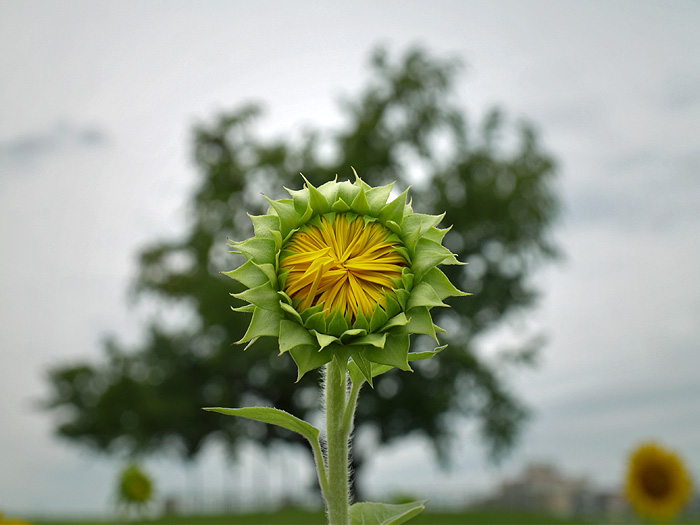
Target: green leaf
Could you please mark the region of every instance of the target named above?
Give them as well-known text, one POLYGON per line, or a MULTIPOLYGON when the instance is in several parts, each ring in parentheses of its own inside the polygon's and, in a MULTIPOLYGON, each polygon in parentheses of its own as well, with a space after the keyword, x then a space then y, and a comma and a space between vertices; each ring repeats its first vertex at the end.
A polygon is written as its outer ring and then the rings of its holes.
POLYGON ((379 330, 383 332, 395 327, 405 326, 409 323, 409 319, 406 317, 405 313, 402 312, 388 320, 379 330))
POLYGON ((298 373, 297 382, 308 372, 318 368, 330 362, 333 357, 333 352, 328 348, 319 351, 317 343, 313 345, 302 345, 292 348, 289 352, 298 367, 298 373))
POLYGON ((385 224, 389 221, 392 221, 400 227, 403 221, 404 209, 406 204, 406 200, 409 188, 395 199, 382 208, 379 214, 380 221, 385 224))
POLYGON ((412 272, 408 268, 404 267, 402 270, 402 276, 403 284, 405 289, 410 292, 413 286, 415 278, 412 272))
POLYGON ((263 272, 259 266, 249 260, 235 270, 227 272, 221 272, 225 275, 241 283, 247 288, 253 288, 262 285, 270 280, 264 271, 263 272))
POLYGON ((404 246, 399 246, 394 249, 406 260, 406 262, 410 265, 411 265, 414 258, 404 246))
POLYGON ((277 276, 278 291, 279 290, 285 290, 286 280, 291 272, 291 270, 289 269, 282 269, 277 276))
POLYGON ((316 337, 320 350, 324 348, 335 342, 339 341, 338 337, 333 336, 318 332, 314 330, 310 332, 316 337))
POLYGON ((372 367, 372 373, 373 377, 376 377, 394 369, 395 367, 387 365, 379 364, 374 363, 372 367))
POLYGON ((348 181, 344 181, 338 184, 338 191, 337 198, 342 200, 347 204, 349 209, 360 190, 360 187, 356 186, 348 181))
POLYGON ((315 188, 310 187, 310 192, 311 196, 310 200, 310 204, 313 210, 318 214, 322 214, 330 212, 331 206, 326 197, 315 188))
POLYGON ((386 204, 395 183, 391 183, 391 184, 384 186, 372 188, 366 191, 366 196, 370 209, 370 215, 377 216, 386 204))
POLYGON ((232 249, 232 253, 239 253, 245 256, 246 260, 251 260, 259 264, 275 264, 275 259, 277 248, 275 240, 268 238, 253 237, 241 242, 236 242, 231 244, 232 249))
POLYGON ((460 291, 452 284, 444 273, 439 268, 431 268, 424 276, 422 282, 429 284, 435 291, 440 300, 444 300, 446 298, 454 296, 465 296, 470 294, 460 291))
POLYGON ((364 353, 365 358, 375 363, 388 365, 399 368, 403 370, 410 371, 411 369, 408 363, 407 357, 409 349, 409 335, 405 334, 390 334, 386 340, 384 348, 367 347, 364 353))
POLYGON ((430 312, 426 306, 420 306, 407 311, 406 314, 410 319, 408 324, 401 329, 402 332, 412 334, 422 334, 431 336, 437 343, 438 341, 436 331, 443 331, 434 324, 430 312))
POLYGON ((337 199, 338 188, 337 179, 337 175, 335 180, 326 182, 317 189, 322 194, 329 204, 334 203, 337 199))
POLYGON ((299 222, 299 215, 297 212, 291 199, 283 199, 275 201, 265 196, 265 198, 270 204, 275 214, 279 217, 280 223, 280 232, 283 238, 287 236, 289 232, 298 226, 299 222))
POLYGON ((364 188, 360 186, 360 190, 356 196, 353 200, 350 207, 355 212, 361 215, 365 215, 369 214, 370 210, 370 206, 367 200, 366 194, 364 188))
POLYGON ((422 512, 425 508, 425 504, 428 500, 424 500, 399 505, 367 502, 353 504, 349 510, 350 525, 398 525, 404 523, 422 512))
MULTIPOLYGON (((419 239, 421 235, 422 222, 414 228, 406 228, 405 223, 409 219, 406 216, 402 230, 403 238, 403 244, 408 250, 410 254, 415 254, 415 248, 419 239)), ((415 217, 415 215, 411 215, 413 216, 408 217, 415 217)))
POLYGON ((300 190, 294 190, 284 187, 285 191, 289 193, 292 198, 295 209, 298 215, 303 215, 309 206, 310 200, 309 191, 307 188, 303 188, 300 190))
POLYGON ((299 216, 297 216, 295 229, 291 231, 296 231, 299 225, 305 224, 313 215, 314 211, 310 204, 307 204, 306 210, 299 216))
POLYGON ((304 324, 305 327, 310 330, 314 330, 321 333, 326 333, 326 317, 324 312, 320 311, 308 317, 304 324))
POLYGON ((259 269, 267 276, 269 280, 273 285, 277 283, 277 275, 273 264, 265 263, 261 264, 253 263, 259 269))
POLYGON ((296 417, 284 411, 275 408, 269 407, 225 408, 215 407, 217 408, 205 408, 205 410, 261 422, 278 426, 297 433, 306 438, 310 443, 314 444, 318 443, 320 432, 317 428, 307 422, 296 417))
POLYGON ((338 199, 331 207, 332 212, 341 213, 347 212, 350 210, 350 206, 343 200, 342 199, 338 199))
POLYGON ((370 320, 370 332, 375 332, 385 324, 388 320, 388 316, 385 310, 378 304, 376 304, 370 320))
MULTIPOLYGON (((372 363, 365 358, 363 354, 363 350, 361 349, 351 353, 352 361, 350 362, 355 364, 362 375, 362 376, 370 385, 373 389, 372 372, 372 363)), ((350 371, 351 375, 352 378, 352 371, 350 371)), ((350 370, 350 363, 348 367, 350 370)), ((352 380, 355 382, 355 379, 352 380)))
POLYGON ((433 351, 415 352, 409 352, 408 357, 408 361, 416 361, 428 359, 433 357, 449 346, 447 345, 443 345, 435 348, 433 351))
MULTIPOLYGON (((432 351, 420 352, 408 352, 407 357, 408 361, 423 360, 434 356, 447 347, 447 345, 443 345, 436 348, 432 351)), ((376 377, 394 369, 394 366, 372 363, 372 377, 376 377)), ((357 383, 357 381, 364 381, 364 377, 357 366, 355 364, 356 371, 352 370, 353 363, 350 363, 349 367, 348 367, 352 376, 353 383, 357 383)))
POLYGON ((324 307, 323 303, 320 305, 316 305, 308 308, 298 313, 300 313, 305 322, 312 316, 323 311, 323 307, 324 307))
POLYGON ((442 243, 444 236, 452 229, 450 228, 440 229, 432 227, 423 233, 423 237, 429 240, 431 240, 437 243, 442 243))
POLYGON ((279 344, 280 350, 280 354, 289 351, 298 346, 302 346, 306 345, 314 347, 317 353, 319 349, 318 344, 316 340, 309 331, 297 323, 286 319, 281 321, 280 326, 279 344))
MULTIPOLYGON (((294 305, 295 300, 289 297, 285 291, 279 290, 278 293, 277 291, 278 295, 282 300, 282 302, 284 302, 289 305, 294 305)), ((300 300, 296 300, 297 304, 300 300)))
POLYGON ((280 228, 280 222, 279 217, 272 215, 266 215, 256 216, 248 214, 253 223, 254 229, 254 233, 256 237, 270 238, 275 239, 273 232, 279 232, 280 228))
POLYGON ((402 225, 402 232, 405 237, 415 230, 423 229, 423 231, 428 230, 433 227, 435 227, 441 222, 445 215, 445 213, 438 215, 432 215, 416 213, 414 213, 405 216, 402 225))
POLYGON ((330 315, 326 320, 327 333, 338 337, 342 335, 342 333, 349 329, 347 321, 341 312, 339 308, 336 308, 330 315))
POLYGON ((269 281, 263 284, 254 288, 249 289, 237 294, 231 294, 232 296, 250 303, 260 308, 281 313, 280 298, 277 292, 269 281))
POLYGON ((359 311, 356 319, 353 325, 353 328, 362 329, 369 332, 370 328, 369 320, 367 319, 362 311, 359 311))
MULTIPOLYGON (((389 293, 385 290, 384 294, 386 302, 386 306, 385 310, 389 318, 396 316, 403 308, 397 299, 403 292, 407 301, 408 293, 404 290, 400 289, 396 291, 398 297, 394 297, 394 295, 389 293)), ((404 303, 405 306, 405 300, 404 303)))
MULTIPOLYGON (((395 290, 396 295, 396 299, 400 306, 399 311, 406 309, 407 302, 411 294, 406 290, 400 289, 395 290)), ((391 313, 391 310, 388 311, 391 313)))
POLYGON ((280 333, 280 326, 283 316, 277 312, 262 309, 256 307, 253 313, 250 324, 243 338, 235 344, 241 344, 263 336, 279 337, 280 333))
POLYGON ((284 301, 280 301, 280 307, 293 318, 296 319, 299 324, 303 324, 303 320, 301 316, 295 308, 289 304, 284 301))
POLYGON ((407 310, 420 306, 425 306, 429 308, 436 307, 447 307, 447 304, 443 303, 438 295, 431 285, 426 282, 421 282, 416 286, 415 286, 410 294, 407 304, 407 310))
POLYGON ((255 305, 250 304, 246 304, 246 305, 238 307, 231 307, 231 310, 238 312, 250 313, 254 312, 256 308, 255 305))
POLYGON ((387 334, 370 333, 370 334, 357 338, 349 344, 352 345, 363 345, 372 346, 378 348, 382 348, 385 346, 387 334))
POLYGON ((330 212, 330 204, 327 198, 315 187, 304 177, 305 182, 309 192, 309 202, 311 207, 316 214, 321 214, 330 212))
POLYGON ((400 228, 399 224, 392 220, 387 220, 385 224, 386 229, 387 228, 395 234, 399 234, 400 232, 400 228))

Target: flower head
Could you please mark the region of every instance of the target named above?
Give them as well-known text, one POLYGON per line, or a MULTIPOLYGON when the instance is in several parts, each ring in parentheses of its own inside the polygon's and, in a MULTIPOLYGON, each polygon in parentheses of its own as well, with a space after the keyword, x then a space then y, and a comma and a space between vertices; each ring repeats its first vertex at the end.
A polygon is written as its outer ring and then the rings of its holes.
POLYGON ((118 488, 118 499, 123 503, 127 505, 145 505, 150 501, 153 495, 153 485, 151 479, 140 469, 138 465, 132 463, 126 467, 120 476, 118 488))
POLYGON ((443 217, 414 213, 405 192, 388 203, 393 185, 371 188, 356 175, 355 183, 330 181, 317 188, 307 182, 302 190, 288 190, 292 199, 271 200, 267 215, 251 216, 256 236, 244 241, 232 243, 233 252, 241 254, 247 259, 242 266, 225 274, 243 284, 246 290, 234 296, 249 303, 235 310, 252 312, 251 324, 239 343, 253 344, 261 336, 279 337, 280 354, 289 352, 298 365, 300 377, 306 372, 324 365, 334 358, 354 361, 370 383, 373 364, 410 370, 407 360, 419 354, 409 355, 410 334, 427 334, 434 338, 441 329, 434 325, 429 310, 436 306, 445 307, 444 298, 466 294, 456 289, 438 268, 438 264, 461 264, 441 242, 448 229, 436 228, 443 217))
POLYGON ((638 447, 632 454, 630 458, 625 489, 627 497, 639 514, 661 521, 670 520, 681 510, 690 497, 692 484, 688 474, 681 459, 674 453, 665 449, 654 443, 645 443, 638 447))
POLYGON ((309 225, 292 235, 280 264, 281 270, 289 270, 285 284, 285 292, 293 299, 299 299, 298 310, 303 311, 312 306, 322 306, 326 316, 336 309, 354 322, 360 313, 370 316, 377 305, 386 309, 385 292, 395 296, 393 289, 397 280, 401 279, 402 268, 407 266, 405 258, 395 250, 400 241, 391 239, 392 233, 376 221, 365 224, 363 219, 356 217, 349 219, 346 213, 336 216, 332 224, 326 217, 320 220, 320 226, 309 225))

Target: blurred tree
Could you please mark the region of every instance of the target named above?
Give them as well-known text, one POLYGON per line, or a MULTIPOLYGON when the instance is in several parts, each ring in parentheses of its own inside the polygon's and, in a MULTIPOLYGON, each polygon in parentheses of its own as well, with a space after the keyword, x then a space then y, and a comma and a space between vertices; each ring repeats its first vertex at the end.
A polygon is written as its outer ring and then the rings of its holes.
MULTIPOLYGON (((226 238, 243 239, 253 233, 246 213, 263 214, 266 207, 261 191, 274 198, 283 197, 282 185, 295 189, 302 185, 301 172, 316 186, 338 174, 349 179, 352 165, 371 186, 395 181, 402 191, 412 178, 414 209, 427 213, 447 212, 443 223, 455 225, 444 242, 470 266, 444 268, 451 280, 474 296, 453 301, 453 308, 440 314, 437 322, 447 327, 449 348, 437 359, 415 365, 415 374, 386 374, 361 396, 357 417, 358 428, 374 425, 382 444, 419 430, 442 452, 448 451, 452 415, 477 418, 492 455, 498 457, 513 444, 527 411, 506 385, 497 360, 487 361, 475 351, 475 337, 532 305, 536 295, 528 278, 538 264, 557 253, 548 236, 559 206, 552 185, 555 164, 539 147, 532 127, 506 128, 499 112, 493 110, 476 132, 469 132, 465 117, 453 99, 453 81, 459 65, 455 62, 438 60, 417 48, 393 63, 382 49, 373 54, 371 82, 357 99, 344 102, 348 122, 339 131, 309 132, 299 139, 259 139, 249 128, 259 109, 248 105, 194 129, 194 156, 201 176, 191 201, 191 224, 182 239, 155 243, 142 251, 136 284, 139 296, 156 296, 166 308, 182 305, 194 314, 195 321, 174 329, 152 319, 148 337, 139 348, 123 349, 114 340, 106 343, 106 362, 59 367, 51 371, 49 408, 70 407, 69 418, 58 425, 57 434, 103 451, 149 452, 175 441, 187 459, 196 456, 206 439, 219 433, 234 450, 242 437, 263 442, 294 437, 273 427, 202 412, 204 406, 244 406, 265 402, 302 417, 317 409, 317 377, 309 373, 296 385, 296 368, 289 356, 277 357, 276 341, 261 339, 249 352, 230 344, 241 338, 248 324, 247 314, 230 312, 237 284, 219 274, 240 264, 236 257, 227 253, 226 238)), ((517 350, 520 361, 532 360, 538 343, 517 350)))

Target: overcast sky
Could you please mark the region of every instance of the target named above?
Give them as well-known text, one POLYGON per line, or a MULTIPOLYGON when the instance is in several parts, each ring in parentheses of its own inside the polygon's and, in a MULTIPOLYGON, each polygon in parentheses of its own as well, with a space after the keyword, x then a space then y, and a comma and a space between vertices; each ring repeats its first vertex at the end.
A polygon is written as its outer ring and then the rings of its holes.
MULTIPOLYGON (((117 464, 52 438, 52 417, 34 406, 47 391, 45 372, 49 366, 79 358, 100 358, 102 336, 112 332, 127 342, 139 338, 139 317, 126 302, 138 248, 155 239, 179 234, 185 225, 186 199, 197 175, 190 159, 191 126, 246 101, 262 101, 268 109, 260 131, 270 134, 295 133, 306 125, 333 127, 343 123, 336 100, 343 95, 352 96, 367 81, 367 53, 380 42, 397 54, 417 42, 439 57, 460 57, 467 65, 458 85, 459 99, 473 122, 494 104, 503 107, 512 119, 527 118, 538 125, 545 145, 560 161, 559 187, 566 211, 555 233, 566 258, 536 276, 544 293, 539 308, 520 330, 545 332, 549 340, 536 369, 511 375, 511 383, 535 411, 519 448, 497 469, 489 467, 472 428, 463 427, 464 443, 449 474, 438 472, 426 443, 415 437, 374 457, 365 480, 377 491, 401 488, 439 500, 442 486, 477 492, 534 460, 552 461, 571 474, 585 474, 602 486, 619 486, 627 453, 641 440, 655 438, 677 450, 700 479, 700 68, 700 5, 696 2, 567 2, 359 1, 340 5, 318 2, 16 2, 0 0, 0 217, 0 508, 17 513, 107 511, 117 464)), ((218 450, 210 449, 196 470, 201 490, 221 490, 229 481, 218 450)), ((163 492, 185 490, 185 470, 161 458, 149 464, 163 492)), ((512 334, 502 332, 483 339, 482 351, 487 354, 512 334)), ((288 467, 312 475, 303 460, 288 467)), ((236 472, 266 471, 250 462, 236 472)), ((249 462, 263 457, 251 451, 249 462)))

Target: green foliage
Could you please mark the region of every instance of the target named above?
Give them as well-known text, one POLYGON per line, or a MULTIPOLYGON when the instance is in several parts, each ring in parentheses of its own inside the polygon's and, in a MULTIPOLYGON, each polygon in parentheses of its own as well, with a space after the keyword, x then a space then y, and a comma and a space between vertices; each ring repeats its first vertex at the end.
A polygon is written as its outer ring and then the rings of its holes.
POLYGON ((286 412, 270 407, 248 407, 235 409, 229 408, 205 408, 205 410, 248 419, 278 426, 297 433, 307 439, 312 445, 318 442, 319 438, 319 430, 310 424, 286 412))
MULTIPOLYGON (((250 313, 231 311, 229 293, 240 294, 246 289, 220 273, 243 262, 227 253, 227 239, 240 240, 252 236, 250 215, 263 216, 270 204, 257 196, 261 191, 275 200, 284 197, 282 187, 299 188, 301 171, 316 188, 337 175, 349 179, 352 165, 372 187, 396 182, 395 189, 402 192, 411 182, 408 173, 420 173, 424 178, 411 192, 418 211, 445 214, 442 224, 454 226, 448 233, 429 222, 407 225, 402 233, 410 246, 410 228, 425 228, 436 244, 440 240, 468 266, 450 266, 443 270, 451 283, 475 295, 435 314, 436 325, 450 327, 446 340, 450 346, 438 358, 415 364, 415 374, 388 373, 374 377, 374 390, 367 388, 358 406, 356 426, 375 425, 382 443, 419 430, 444 451, 450 434, 444 415, 449 412, 477 419, 495 457, 512 446, 527 412, 500 375, 498 362, 484 360, 474 350, 475 337, 531 306, 536 296, 530 276, 536 266, 557 253, 548 236, 559 205, 552 184, 555 164, 542 150, 530 125, 510 126, 497 110, 491 113, 481 126, 470 126, 453 98, 457 63, 435 59, 422 50, 413 50, 395 62, 381 49, 373 55, 370 83, 360 95, 343 103, 347 119, 340 130, 310 130, 300 138, 262 139, 251 128, 260 111, 251 105, 223 114, 194 130, 194 157, 200 175, 192 197, 190 225, 181 238, 153 243, 141 252, 136 287, 139 296, 159 299, 164 308, 186 307, 194 314, 195 322, 173 330, 154 320, 146 338, 138 347, 124 348, 112 341, 107 344, 107 359, 100 363, 62 366, 51 371, 48 407, 71 409, 57 428, 59 435, 104 451, 147 452, 177 441, 185 458, 194 457, 208 437, 222 434, 233 448, 245 436, 262 443, 290 435, 268 426, 262 428, 236 418, 214 417, 200 409, 205 406, 269 405, 305 418, 316 409, 317 376, 310 372, 297 382, 297 369, 289 355, 278 357, 277 341, 264 336, 256 344, 256 350, 244 352, 230 344, 245 339, 250 313), (393 388, 381 388, 383 381, 390 381, 393 388)), ((423 293, 413 308, 410 331, 425 334, 414 341, 416 351, 432 349, 427 336, 435 336, 435 328, 417 313, 427 305, 437 304, 449 290, 447 278, 431 271, 430 250, 423 250, 426 275, 438 294, 423 293)), ((372 209, 391 188, 385 186, 354 205, 372 209)), ((320 364, 301 345, 292 350, 310 371, 320 364)), ((320 207, 332 197, 316 192, 309 197, 320 207)), ((385 211, 387 222, 403 209, 385 211)), ((265 229, 264 219, 254 219, 257 228, 265 229)), ((256 269, 245 278, 262 279, 256 269)), ((266 302, 270 298, 259 292, 255 300, 266 302)), ((253 255, 262 246, 245 246, 253 255)), ((407 363, 395 361, 386 364, 408 367, 407 363)), ((279 211, 281 221, 292 208, 279 211)), ((262 333, 254 331, 247 336, 251 340, 262 333)), ((260 269, 270 261, 259 260, 260 269)))
POLYGON ((383 525, 398 525, 407 521, 421 513, 425 508, 425 504, 427 500, 419 501, 401 504, 394 504, 372 503, 369 502, 353 504, 350 508, 350 525, 356 525, 372 524, 383 525))
MULTIPOLYGON (((411 524, 419 525, 569 525, 597 523, 605 523, 605 519, 560 518, 541 513, 523 512, 510 510, 472 510, 460 513, 447 513, 425 512, 412 519, 411 524)), ((290 508, 280 510, 253 514, 235 514, 215 516, 193 516, 165 517, 153 520, 132 521, 133 524, 185 525, 269 525, 273 524, 296 525, 325 525, 327 521, 323 511, 314 512, 290 508)), ((35 522, 38 525, 113 525, 124 523, 108 521, 100 522, 92 521, 51 521, 44 520, 35 522)), ((681 519, 679 523, 700 524, 698 519, 681 519)))

